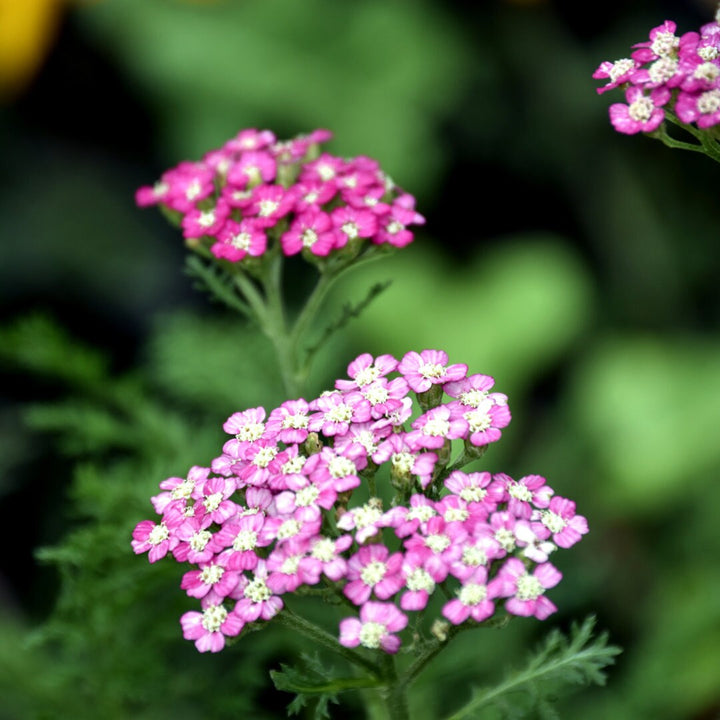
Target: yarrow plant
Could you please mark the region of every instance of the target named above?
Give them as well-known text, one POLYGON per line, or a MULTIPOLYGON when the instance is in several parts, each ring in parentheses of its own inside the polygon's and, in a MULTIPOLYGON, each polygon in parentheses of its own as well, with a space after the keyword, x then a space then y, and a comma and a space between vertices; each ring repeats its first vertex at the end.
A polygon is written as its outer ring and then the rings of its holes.
MULTIPOLYGON (((303 345, 329 285, 345 271, 389 248, 402 248, 414 239, 408 226, 423 223, 410 195, 396 187, 369 157, 344 159, 319 151, 329 132, 320 130, 281 144, 270 131, 245 130, 197 163, 183 163, 163 174, 159 184, 138 190, 139 205, 159 205, 182 229, 187 246, 202 260, 191 267, 216 297, 256 322, 274 343, 289 399, 275 408, 255 407, 232 414, 222 426, 229 437, 210 466, 194 465, 184 477, 169 477, 151 500, 158 518, 139 522, 132 533, 132 549, 154 563, 168 556, 187 566, 179 585, 198 604, 180 617, 181 632, 201 652, 219 652, 248 633, 274 624, 290 628, 343 657, 362 675, 339 679, 317 669, 312 677, 288 671, 272 675, 277 688, 320 697, 316 717, 325 717, 327 702, 345 690, 377 690, 390 718, 408 720, 407 690, 413 680, 456 634, 476 627, 501 627, 513 616, 547 619, 557 608, 547 594, 563 577, 550 558, 558 550, 573 547, 589 529, 572 500, 557 495, 541 475, 512 476, 472 468, 512 420, 506 395, 495 390, 491 376, 472 372, 439 349, 406 352, 401 358, 364 353, 348 364, 347 377, 336 380, 333 388, 310 400, 301 395, 312 354, 303 345), (294 321, 287 323, 282 292, 282 262, 296 253, 313 264, 318 283, 294 321), (301 595, 339 609, 334 628, 321 627, 303 616, 301 595), (405 650, 414 660, 399 669, 393 658, 405 650)), ((603 681, 602 669, 617 651, 605 646, 604 636, 588 648, 591 626, 586 623, 557 666, 557 657, 504 687, 507 693, 527 684, 537 696, 534 678, 567 666, 569 679, 603 681)), ((476 696, 457 717, 473 713, 479 701, 476 696)))
POLYGON ((617 131, 626 134, 644 133, 672 147, 701 152, 720 162, 719 134, 717 127, 720 122, 720 7, 713 22, 704 25, 698 30, 678 35, 676 23, 668 19, 650 31, 648 40, 635 44, 629 57, 602 62, 593 75, 595 79, 608 81, 596 91, 601 94, 614 89, 624 90, 625 101, 612 104, 609 109, 610 121, 617 131), (668 133, 668 122, 697 139, 696 143, 676 139, 668 133))

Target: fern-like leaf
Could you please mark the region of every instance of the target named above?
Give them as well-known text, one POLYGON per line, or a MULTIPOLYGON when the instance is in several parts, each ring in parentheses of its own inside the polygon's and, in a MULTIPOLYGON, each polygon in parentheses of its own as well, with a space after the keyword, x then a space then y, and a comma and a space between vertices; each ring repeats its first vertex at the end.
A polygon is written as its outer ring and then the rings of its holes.
POLYGON ((533 715, 543 719, 554 720, 558 717, 553 705, 559 690, 571 685, 606 684, 606 668, 614 663, 614 658, 622 651, 617 647, 608 644, 607 632, 593 638, 595 618, 590 616, 579 627, 576 623, 572 626, 569 639, 558 630, 552 631, 522 670, 511 671, 503 681, 493 687, 475 689, 472 697, 466 705, 445 720, 451 720, 478 717, 478 712, 491 706, 497 707, 505 718, 516 716, 528 717, 533 715))

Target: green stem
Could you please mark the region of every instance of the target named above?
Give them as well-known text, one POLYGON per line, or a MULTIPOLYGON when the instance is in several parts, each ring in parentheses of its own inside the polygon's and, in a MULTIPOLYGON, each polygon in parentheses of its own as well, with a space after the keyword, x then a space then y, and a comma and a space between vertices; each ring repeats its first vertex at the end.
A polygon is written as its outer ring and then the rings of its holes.
POLYGON ((285 390, 289 398, 297 398, 301 393, 301 383, 298 377, 297 369, 298 359, 296 355, 288 332, 282 290, 282 265, 283 257, 280 252, 276 250, 263 281, 266 300, 266 323, 264 330, 274 345, 285 390))
POLYGON ((340 655, 350 662, 369 671, 377 678, 383 677, 378 666, 353 649, 345 647, 338 642, 337 638, 313 623, 298 615, 286 607, 274 617, 277 622, 297 632, 340 655))
POLYGON ((383 677, 388 684, 388 688, 385 694, 385 701, 388 713, 389 720, 410 720, 409 710, 406 690, 407 684, 399 681, 396 669, 394 656, 388 654, 383 657, 382 664, 383 677))

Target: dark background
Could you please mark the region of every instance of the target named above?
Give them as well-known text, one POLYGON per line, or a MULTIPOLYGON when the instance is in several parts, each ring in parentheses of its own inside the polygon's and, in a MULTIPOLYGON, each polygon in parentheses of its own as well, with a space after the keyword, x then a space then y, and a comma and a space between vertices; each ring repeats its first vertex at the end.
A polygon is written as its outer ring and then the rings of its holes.
MULTIPOLYGON (((567 578, 555 596, 561 626, 592 611, 625 651, 606 691, 571 710, 587 718, 711 718, 720 711, 720 568, 715 520, 718 501, 720 378, 717 168, 704 156, 670 150, 645 138, 620 136, 607 123, 607 108, 621 93, 597 96, 591 74, 603 60, 622 57, 664 19, 674 19, 681 33, 712 19, 711 3, 640 2, 593 9, 574 2, 271 2, 109 1, 62 7, 24 70, 4 71, 5 93, 0 113, 0 202, 3 261, 0 265, 1 378, 0 393, 0 489, 12 536, 0 579, 9 617, 28 632, 49 618, 63 583, 57 569, 33 561, 35 548, 54 544, 94 515, 78 509, 77 462, 93 457, 89 449, 73 454, 27 412, 34 404, 59 402, 80 391, 39 368, 17 324, 38 313, 103 355, 113 379, 140 372, 154 379, 160 396, 186 369, 170 365, 164 380, 158 377, 158 357, 204 323, 227 322, 227 314, 195 289, 182 270, 185 253, 179 236, 157 213, 134 208, 133 192, 182 159, 194 159, 245 127, 271 128, 281 139, 322 126, 334 130, 330 153, 374 156, 399 184, 415 195, 427 222, 414 243, 387 264, 350 277, 345 291, 358 298, 368 281, 393 277, 393 288, 338 340, 315 374, 320 389, 360 351, 403 353, 411 348, 444 347, 454 361, 493 375, 510 396, 514 419, 504 448, 493 452, 490 469, 519 475, 541 471, 589 517, 592 532, 562 569, 567 578)), ((240 402, 253 402, 240 387, 207 394, 202 416, 217 427, 240 402)), ((150 485, 183 468, 158 467, 150 485)), ((183 643, 171 617, 168 642, 183 643)))

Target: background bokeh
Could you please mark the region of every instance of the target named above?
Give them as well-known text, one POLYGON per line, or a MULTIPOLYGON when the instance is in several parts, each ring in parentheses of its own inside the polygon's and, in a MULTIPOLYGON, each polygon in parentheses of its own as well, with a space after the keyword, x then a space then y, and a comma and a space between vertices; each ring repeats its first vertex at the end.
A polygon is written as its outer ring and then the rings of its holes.
POLYGON ((607 120, 608 95, 597 96, 591 74, 601 61, 618 59, 667 17, 687 32, 712 18, 713 2, 639 2, 597 6, 590 22, 584 3, 524 0, 463 3, 446 0, 101 0, 83 3, 0 1, 0 249, 0 489, 6 532, 0 575, 0 718, 274 718, 291 698, 273 692, 266 672, 304 649, 299 641, 268 630, 215 657, 201 656, 182 638, 176 617, 195 605, 178 588, 180 574, 172 562, 151 567, 128 548, 132 526, 152 513, 148 499, 162 479, 214 458, 223 439, 221 424, 232 411, 281 399, 266 342, 192 287, 184 272, 181 237, 156 213, 135 208, 133 191, 182 159, 195 159, 245 127, 271 128, 280 138, 326 126, 336 134, 328 150, 343 156, 368 154, 416 198, 427 223, 408 248, 351 276, 327 307, 329 316, 348 296, 359 301, 369 283, 392 279, 392 286, 334 341, 315 368, 315 390, 323 389, 359 352, 386 353, 440 346, 474 372, 491 373, 510 400, 514 421, 483 460, 484 468, 517 476, 540 472, 590 520, 591 534, 557 561, 566 578, 551 595, 561 611, 544 624, 519 620, 501 635, 462 638, 415 687, 413 719, 436 720, 506 665, 518 664, 545 630, 593 614, 623 651, 607 685, 563 700, 561 717, 706 720, 720 714, 720 441, 720 262, 716 168, 709 159, 614 133, 607 120))

